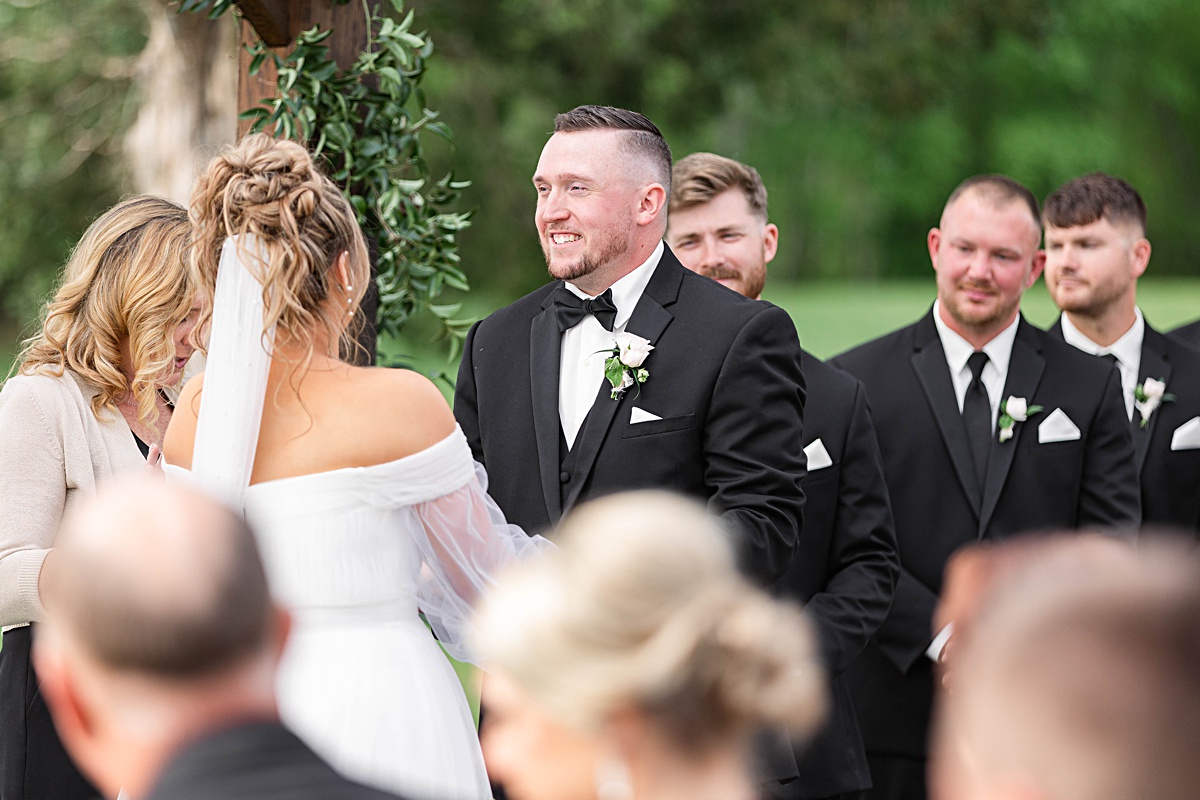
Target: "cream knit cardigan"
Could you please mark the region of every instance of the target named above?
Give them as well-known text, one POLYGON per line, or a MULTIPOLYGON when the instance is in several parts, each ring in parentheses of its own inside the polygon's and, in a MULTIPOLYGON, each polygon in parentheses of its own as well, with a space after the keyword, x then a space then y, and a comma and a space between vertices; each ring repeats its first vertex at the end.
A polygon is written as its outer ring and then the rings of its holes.
POLYGON ((62 514, 112 476, 144 469, 145 462, 124 418, 117 412, 103 412, 99 420, 89 405, 97 390, 69 371, 60 377, 49 375, 18 375, 9 379, 0 392, 0 627, 12 627, 43 619, 45 612, 38 593, 38 580, 43 561, 54 542, 62 514))

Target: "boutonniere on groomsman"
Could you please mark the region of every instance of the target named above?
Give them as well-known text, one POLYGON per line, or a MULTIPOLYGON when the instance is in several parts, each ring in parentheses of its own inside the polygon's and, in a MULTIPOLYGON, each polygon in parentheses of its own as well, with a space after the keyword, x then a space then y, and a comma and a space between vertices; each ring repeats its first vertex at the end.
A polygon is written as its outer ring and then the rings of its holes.
POLYGON ((1027 421, 1028 417, 1040 413, 1044 408, 1039 405, 1028 405, 1027 400, 1022 397, 1009 396, 1007 400, 1003 401, 1000 406, 1000 416, 998 421, 999 433, 998 439, 1002 443, 1007 441, 1013 437, 1015 424, 1027 421))
POLYGON ((1139 427, 1144 428, 1148 426, 1150 417, 1161 404, 1174 402, 1176 396, 1165 393, 1166 384, 1164 379, 1147 378, 1143 383, 1136 386, 1134 392, 1135 406, 1141 417, 1139 427))

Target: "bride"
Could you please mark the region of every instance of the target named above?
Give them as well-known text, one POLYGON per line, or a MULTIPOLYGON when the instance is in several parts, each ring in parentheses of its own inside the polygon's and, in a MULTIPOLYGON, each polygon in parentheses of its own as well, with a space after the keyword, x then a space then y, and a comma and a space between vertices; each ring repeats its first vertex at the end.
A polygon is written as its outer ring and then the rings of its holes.
POLYGON ((451 411, 434 384, 413 371, 355 367, 342 360, 370 273, 366 246, 349 203, 300 145, 257 134, 212 160, 192 198, 193 262, 201 289, 213 300, 198 326, 211 328, 206 372, 186 384, 163 444, 168 472, 185 472, 246 514, 256 531, 274 594, 294 612, 294 626, 277 685, 282 718, 319 753, 352 778, 409 796, 440 798, 491 797, 470 712, 454 672, 418 615, 423 611, 444 646, 461 657, 471 602, 501 565, 540 544, 505 522, 489 496, 451 411))

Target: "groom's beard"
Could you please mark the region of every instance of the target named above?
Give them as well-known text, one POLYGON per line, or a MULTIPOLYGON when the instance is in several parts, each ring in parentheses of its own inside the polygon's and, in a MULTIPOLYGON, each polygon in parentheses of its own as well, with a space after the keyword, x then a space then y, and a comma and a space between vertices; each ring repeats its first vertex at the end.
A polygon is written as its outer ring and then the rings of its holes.
POLYGON ((594 249, 590 243, 585 251, 573 261, 553 257, 553 245, 549 239, 555 231, 548 228, 540 239, 549 274, 554 278, 566 281, 573 281, 593 273, 627 252, 630 246, 629 223, 622 224, 618 223, 607 226, 596 236, 594 249))

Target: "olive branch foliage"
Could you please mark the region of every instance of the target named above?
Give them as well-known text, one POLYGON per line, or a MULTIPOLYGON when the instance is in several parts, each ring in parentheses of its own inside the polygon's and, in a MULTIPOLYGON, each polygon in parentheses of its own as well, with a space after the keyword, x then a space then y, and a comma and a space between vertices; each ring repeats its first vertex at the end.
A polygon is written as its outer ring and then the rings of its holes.
MULTIPOLYGON (((457 234, 470 225, 470 212, 452 211, 469 181, 455 179, 453 172, 433 181, 425 160, 421 136, 424 131, 453 144, 451 129, 428 107, 420 82, 434 46, 427 34, 412 32, 413 12, 404 13, 402 0, 387 0, 401 20, 381 15, 364 1, 370 41, 348 70, 339 70, 325 41, 333 32, 315 27, 300 34, 290 54, 278 55, 260 41, 247 47, 251 55, 250 73, 255 75, 268 60, 278 73, 278 95, 240 114, 251 121, 251 129, 307 143, 316 157, 325 160, 329 174, 347 196, 376 257, 378 300, 376 323, 378 334, 396 337, 414 316, 427 311, 439 325, 436 340, 447 341, 450 359, 456 357, 472 320, 458 318, 462 304, 435 302, 446 288, 469 292, 469 282, 460 267, 457 234)), ((180 12, 205 12, 214 19, 232 8, 233 0, 182 0, 180 12)))

